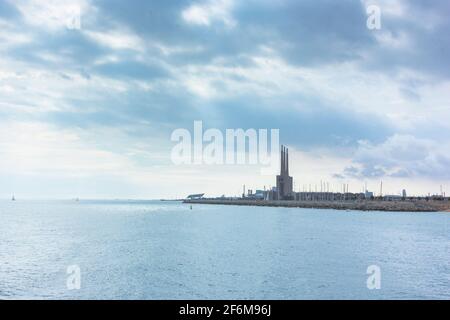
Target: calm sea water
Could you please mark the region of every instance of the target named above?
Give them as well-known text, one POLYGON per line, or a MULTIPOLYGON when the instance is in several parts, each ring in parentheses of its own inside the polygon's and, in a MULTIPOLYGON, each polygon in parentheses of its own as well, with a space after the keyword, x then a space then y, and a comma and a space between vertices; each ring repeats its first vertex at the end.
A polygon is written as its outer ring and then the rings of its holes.
POLYGON ((151 201, 2 201, 0 205, 0 298, 7 299, 288 299, 450 299, 450 213, 394 213, 275 208, 194 205, 192 210, 182 203, 151 201), (381 290, 368 290, 366 268, 375 264, 381 268, 381 290), (67 266, 78 265, 81 271, 81 290, 67 290, 67 266))

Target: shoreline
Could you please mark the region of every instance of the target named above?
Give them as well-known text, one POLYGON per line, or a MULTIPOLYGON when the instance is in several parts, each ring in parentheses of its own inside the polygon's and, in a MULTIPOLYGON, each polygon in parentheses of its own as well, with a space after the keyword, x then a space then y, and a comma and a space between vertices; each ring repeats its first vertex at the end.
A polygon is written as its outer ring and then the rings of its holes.
POLYGON ((369 211, 402 212, 450 212, 450 201, 427 201, 423 200, 417 201, 379 201, 375 200, 357 201, 279 201, 251 200, 239 199, 233 200, 211 199, 200 199, 198 200, 184 200, 183 203, 194 204, 225 205, 248 206, 280 207, 293 208, 327 209, 344 210, 369 211))

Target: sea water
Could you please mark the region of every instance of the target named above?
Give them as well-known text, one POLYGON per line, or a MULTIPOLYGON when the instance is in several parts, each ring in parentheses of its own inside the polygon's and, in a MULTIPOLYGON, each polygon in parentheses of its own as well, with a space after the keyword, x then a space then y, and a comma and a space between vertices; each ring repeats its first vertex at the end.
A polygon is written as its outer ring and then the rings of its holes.
POLYGON ((369 212, 284 208, 201 205, 188 205, 177 202, 144 201, 0 201, 0 299, 450 299, 450 213, 415 213, 369 212), (376 288, 368 284, 374 267, 379 271, 376 288), (72 280, 75 275, 79 285, 74 287, 72 280))

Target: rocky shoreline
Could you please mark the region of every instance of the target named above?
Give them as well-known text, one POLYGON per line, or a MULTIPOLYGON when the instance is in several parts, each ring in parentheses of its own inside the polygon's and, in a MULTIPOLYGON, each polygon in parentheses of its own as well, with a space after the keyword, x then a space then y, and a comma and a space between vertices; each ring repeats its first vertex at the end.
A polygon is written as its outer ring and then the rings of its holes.
POLYGON ((413 212, 450 212, 450 201, 427 201, 423 200, 411 201, 380 201, 374 200, 352 201, 268 201, 258 200, 232 199, 199 199, 197 200, 184 200, 183 203, 198 204, 223 205, 254 206, 281 207, 294 208, 308 208, 325 209, 348 210, 371 211, 413 212))

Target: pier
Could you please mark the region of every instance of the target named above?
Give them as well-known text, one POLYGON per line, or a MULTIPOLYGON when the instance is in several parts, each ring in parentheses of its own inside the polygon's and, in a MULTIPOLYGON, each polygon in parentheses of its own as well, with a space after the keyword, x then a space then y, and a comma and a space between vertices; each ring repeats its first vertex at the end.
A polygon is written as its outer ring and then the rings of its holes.
POLYGON ((256 200, 234 199, 197 199, 195 200, 184 200, 183 203, 196 204, 223 205, 252 206, 271 207, 302 208, 328 209, 343 210, 374 211, 409 212, 450 212, 450 201, 446 200, 442 201, 431 200, 403 201, 387 201, 373 200, 351 201, 291 201, 285 200, 281 201, 275 200, 256 200))

